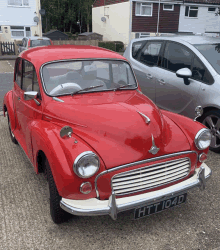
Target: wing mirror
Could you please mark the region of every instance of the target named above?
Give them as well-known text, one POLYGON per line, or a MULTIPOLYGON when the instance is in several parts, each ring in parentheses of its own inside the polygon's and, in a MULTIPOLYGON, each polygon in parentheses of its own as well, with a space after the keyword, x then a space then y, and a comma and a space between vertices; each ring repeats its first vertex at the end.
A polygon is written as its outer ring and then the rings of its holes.
POLYGON ((41 105, 39 104, 41 103, 36 100, 38 93, 37 91, 27 91, 29 92, 24 92, 24 100, 32 100, 33 99, 38 106, 41 105))
POLYGON ((190 83, 188 78, 192 77, 192 71, 190 69, 186 68, 181 68, 183 69, 178 69, 180 70, 176 71, 176 76, 180 78, 183 78, 184 79, 184 83, 185 85, 189 85, 190 83))

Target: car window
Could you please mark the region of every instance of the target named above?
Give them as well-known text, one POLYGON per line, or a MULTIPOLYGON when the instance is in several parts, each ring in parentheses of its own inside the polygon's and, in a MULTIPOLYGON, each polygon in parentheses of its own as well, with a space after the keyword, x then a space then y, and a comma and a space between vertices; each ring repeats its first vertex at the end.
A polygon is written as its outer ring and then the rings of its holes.
POLYGON ((192 78, 196 80, 204 82, 208 84, 212 84, 213 83, 213 79, 212 77, 201 61, 197 56, 194 56, 194 58, 192 68, 192 78))
POLYGON ((187 68, 191 69, 192 57, 193 55, 191 51, 184 46, 180 44, 172 42, 168 42, 166 45, 164 54, 163 58, 162 67, 174 72, 182 68, 187 68))
POLYGON ((38 40, 31 40, 30 45, 30 47, 42 46, 51 45, 51 44, 50 40, 36 39, 38 40))
POLYGON ((23 60, 23 77, 22 86, 22 90, 27 91, 37 91, 40 95, 39 86, 35 69, 32 63, 28 62, 30 61, 23 60))
POLYGON ((22 62, 21 58, 18 58, 16 61, 15 68, 16 66, 15 75, 15 81, 21 89, 22 70, 22 62))
POLYGON ((94 91, 99 91, 112 90, 123 86, 122 90, 126 89, 126 87, 129 83, 128 89, 133 89, 137 87, 136 81, 129 63, 119 60, 108 60, 105 59, 101 60, 82 60, 63 62, 57 62, 48 64, 44 66, 42 70, 43 84, 46 91, 49 95, 54 96, 64 95, 74 93, 80 90, 90 88, 85 91, 91 92, 94 91), (98 86, 94 88, 90 87, 98 86))
POLYGON ((144 46, 140 53, 140 57, 139 61, 147 65, 154 66, 152 65, 157 65, 158 60, 158 56, 162 45, 162 41, 159 42, 155 41, 150 41, 144 46))
POLYGON ((216 43, 214 44, 200 44, 194 45, 199 51, 208 61, 211 64, 218 74, 220 74, 220 43, 216 43))
POLYGON ((139 42, 134 42, 132 45, 132 57, 135 59, 137 59, 139 52, 141 49, 141 48, 146 41, 137 41, 139 42))

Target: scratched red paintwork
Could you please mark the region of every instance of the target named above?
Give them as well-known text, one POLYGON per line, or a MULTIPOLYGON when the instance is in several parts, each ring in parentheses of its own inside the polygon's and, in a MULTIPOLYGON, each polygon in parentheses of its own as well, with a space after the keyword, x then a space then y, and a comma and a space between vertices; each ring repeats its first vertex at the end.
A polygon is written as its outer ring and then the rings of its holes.
MULTIPOLYGON (((105 58, 127 60, 116 53, 103 49, 90 46, 51 46, 49 47, 34 48, 20 54, 20 57, 31 62, 35 67, 42 98, 41 105, 37 106, 34 100, 24 101, 23 92, 14 81, 14 88, 5 95, 3 104, 7 109, 11 122, 11 127, 17 139, 32 163, 37 174, 38 172, 37 154, 40 150, 44 152, 50 164, 57 188, 62 197, 72 199, 87 199, 96 196, 94 181, 97 175, 105 170, 126 164, 168 154, 184 151, 191 150, 201 153, 194 145, 194 139, 197 132, 205 126, 188 118, 166 111, 159 110, 155 104, 137 90, 128 90, 85 93, 72 96, 68 95, 60 97, 64 102, 57 102, 44 93, 40 75, 40 67, 48 61, 87 58, 105 58), (98 172, 90 178, 82 179, 73 173, 73 164, 76 157, 84 151, 93 151, 99 156, 101 164, 98 172), (62 139, 59 134, 62 127, 67 125, 71 126, 73 130, 73 137, 62 139), (79 186, 86 181, 91 181, 93 189, 88 195, 80 193, 79 186), (161 149, 155 156, 148 152, 152 145, 151 134, 153 134, 156 146, 161 149), (146 124, 143 118, 137 111, 147 115, 151 120, 150 124, 146 124), (21 96, 21 102, 15 101, 17 96, 21 96), (76 139, 78 143, 74 143, 76 139)), ((111 192, 110 182, 112 175, 108 173, 97 180, 101 199, 108 199, 111 192)), ((192 154, 192 168, 188 177, 192 174, 196 167, 201 166, 192 154)), ((128 170, 142 167, 137 165, 128 170)), ((208 149, 202 151, 207 153, 208 149)), ((121 170, 114 173, 126 170, 121 170)))

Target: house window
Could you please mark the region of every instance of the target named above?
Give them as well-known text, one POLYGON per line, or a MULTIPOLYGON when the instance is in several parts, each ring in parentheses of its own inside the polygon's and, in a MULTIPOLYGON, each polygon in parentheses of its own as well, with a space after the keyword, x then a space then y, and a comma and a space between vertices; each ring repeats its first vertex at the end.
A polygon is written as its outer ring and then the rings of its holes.
POLYGON ((208 10, 208 12, 215 12, 216 8, 214 7, 209 7, 208 10))
POLYGON ((174 5, 170 4, 163 4, 163 10, 169 11, 173 11, 174 9, 174 5))
POLYGON ((31 37, 31 34, 30 27, 25 27, 26 35, 26 37, 31 37))
POLYGON ((136 8, 135 15, 138 16, 152 16, 152 12, 153 6, 151 3, 144 3, 136 2, 136 8))
POLYGON ((12 26, 10 27, 11 29, 11 33, 12 37, 24 37, 24 27, 22 26, 12 26))
POLYGON ((8 5, 13 6, 29 6, 29 0, 8 0, 8 5))
POLYGON ((185 16, 188 17, 195 17, 193 18, 198 17, 198 7, 186 6, 185 9, 185 16))

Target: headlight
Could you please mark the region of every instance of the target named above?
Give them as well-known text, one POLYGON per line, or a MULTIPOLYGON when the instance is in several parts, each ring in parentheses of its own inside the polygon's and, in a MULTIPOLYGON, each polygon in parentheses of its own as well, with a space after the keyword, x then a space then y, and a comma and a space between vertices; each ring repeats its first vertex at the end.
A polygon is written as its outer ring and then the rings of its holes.
POLYGON ((100 166, 100 162, 98 156, 94 153, 90 151, 87 151, 82 153, 75 159, 73 167, 74 172, 81 178, 88 178, 92 176, 98 171, 100 166))
POLYGON ((204 128, 202 129, 196 134, 195 139, 194 141, 196 146, 199 150, 203 150, 210 146, 211 140, 211 134, 209 130, 209 129, 204 128))

